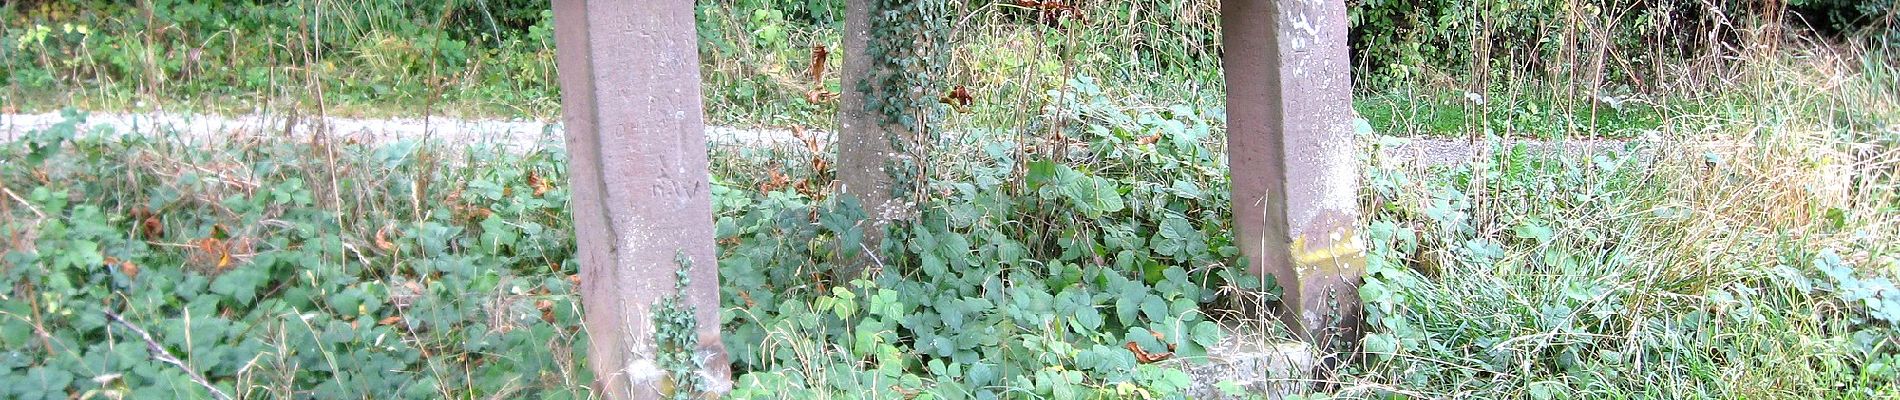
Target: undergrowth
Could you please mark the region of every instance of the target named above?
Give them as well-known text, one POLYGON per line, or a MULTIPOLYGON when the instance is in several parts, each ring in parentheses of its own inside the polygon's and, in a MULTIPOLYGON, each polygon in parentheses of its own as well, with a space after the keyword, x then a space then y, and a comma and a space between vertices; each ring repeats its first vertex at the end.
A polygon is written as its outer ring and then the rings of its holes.
MULTIPOLYGON (((377 145, 291 141, 252 133, 212 147, 185 137, 125 135, 85 129, 83 114, 71 113, 68 122, 9 143, 4 149, 5 294, 0 300, 6 378, 33 384, 5 388, 13 398, 61 398, 78 393, 139 397, 386 397, 589 396, 576 298, 561 151, 437 150, 406 141, 377 145), (146 352, 150 346, 183 356, 176 365, 146 352), (127 331, 154 332, 150 345, 127 331)), ((877 250, 860 245, 862 210, 830 197, 820 170, 743 168, 740 154, 714 177, 725 331, 738 379, 736 397, 871 395, 965 397, 1180 395, 1191 385, 1180 364, 1200 359, 1225 333, 1203 308, 1260 284, 1234 267, 1221 155, 1209 121, 1192 107, 1144 108, 1112 101, 1087 79, 1076 81, 1068 116, 1079 123, 1077 140, 1024 159, 1009 138, 968 137, 946 145, 959 158, 935 160, 941 171, 924 216, 877 250), (879 265, 865 276, 836 276, 833 261, 869 250, 879 265)))
MULTIPOLYGON (((6 83, 0 111, 49 111, 71 106, 96 110, 160 110, 219 113, 290 112, 313 115, 381 116, 427 114, 553 120, 560 114, 550 13, 544 3, 518 1, 210 2, 195 0, 157 0, 143 3, 25 1, 0 4, 0 80, 6 83)), ((1839 41, 1900 40, 1890 32, 1894 17, 1873 3, 1799 0, 1762 9, 1730 0, 1683 4, 1599 0, 1534 1, 1522 4, 1384 0, 1350 2, 1351 46, 1361 110, 1384 132, 1462 137, 1493 133, 1539 137, 1567 136, 1628 137, 1659 127, 1664 119, 1720 88, 1756 45, 1793 35, 1781 25, 1821 27, 1839 41)), ((1043 94, 1078 76, 1096 76, 1116 96, 1143 97, 1156 104, 1218 105, 1223 95, 1217 1, 1169 0, 1156 2, 1052 3, 1077 7, 1057 19, 1013 1, 958 1, 945 80, 928 93, 967 87, 974 101, 958 124, 980 130, 1017 125, 1022 110, 1050 105, 1043 94)), ((695 6, 708 116, 717 125, 834 129, 835 100, 843 55, 840 37, 843 1, 726 0, 697 2, 695 6)))
POLYGON ((1370 359, 1345 375, 1339 396, 1594 398, 1893 398, 1900 388, 1900 291, 1893 285, 1900 268, 1894 245, 1900 205, 1894 148, 1900 127, 1891 123, 1894 94, 1883 82, 1892 65, 1856 72, 1838 69, 1841 55, 1822 50, 1757 61, 1763 70, 1733 93, 1751 99, 1737 115, 1680 116, 1653 137, 1597 154, 1559 154, 1489 141, 1494 152, 1466 164, 1430 169, 1374 162, 1368 188, 1376 206, 1371 217, 1368 279, 1362 290, 1373 328, 1364 343, 1370 359), (1831 116, 1839 111, 1878 116, 1847 123, 1831 116))
MULTIPOLYGON (((560 150, 441 149, 404 141, 381 144, 313 143, 246 133, 209 147, 199 138, 89 131, 76 112, 69 122, 5 144, 0 170, 5 292, 0 297, 0 362, 10 398, 129 397, 590 397, 563 187, 566 160, 560 150)), ((1900 289, 1896 289, 1894 144, 1900 143, 1891 88, 1877 84, 1894 70, 1833 70, 1820 53, 1762 61, 1782 65, 1736 93, 1756 100, 1739 118, 1711 115, 1676 117, 1665 130, 1609 152, 1545 153, 1487 138, 1491 152, 1467 164, 1426 168, 1368 154, 1369 274, 1361 294, 1371 310, 1363 357, 1330 377, 1285 377, 1292 382, 1327 382, 1308 397, 1615 397, 1884 398, 1895 394, 1900 289)), ((1236 273, 1220 126, 1193 106, 1154 107, 1117 100, 1083 77, 1052 98, 1052 118, 1069 122, 1063 141, 980 133, 938 143, 926 212, 878 249, 859 244, 861 209, 828 195, 825 151, 719 149, 714 181, 726 346, 731 350, 738 398, 1071 398, 1174 397, 1237 386, 1193 381, 1185 371, 1230 333, 1232 301, 1270 301, 1276 289, 1236 273), (833 262, 869 253, 877 265, 862 276, 838 276, 833 262)), ((1404 141, 1363 132, 1373 151, 1404 141)), ((1287 336, 1268 323, 1265 340, 1287 336)))
POLYGON ((67 122, 7 143, 0 150, 0 190, 7 200, 0 208, 0 235, 8 243, 0 265, 0 345, 7 384, 1 397, 36 399, 84 395, 139 398, 208 398, 213 390, 237 397, 416 398, 482 396, 583 397, 589 374, 573 347, 583 346, 565 190, 554 186, 566 167, 563 154, 550 150, 517 155, 476 148, 463 159, 441 160, 411 141, 379 146, 331 143, 318 147, 252 133, 220 137, 217 144, 164 135, 127 135, 83 129, 84 115, 74 113, 67 122), (178 354, 177 364, 157 361, 147 348, 178 354), (153 343, 127 333, 151 331, 153 343))
MULTIPOLYGON (((1283 382, 1318 383, 1303 397, 1760 398, 1893 398, 1898 391, 1900 195, 1895 193, 1900 101, 1891 45, 1796 44, 1767 56, 1729 55, 1739 66, 1672 71, 1684 77, 1708 72, 1713 92, 1674 97, 1621 86, 1462 81, 1458 71, 1422 69, 1391 92, 1361 88, 1368 243, 1366 352, 1330 376, 1287 376, 1283 382), (1485 151, 1462 165, 1423 167, 1383 157, 1406 133, 1468 137, 1485 151), (1512 144, 1518 137, 1631 139, 1611 151, 1546 152, 1512 144)), ((952 82, 976 88, 978 103, 945 122, 970 128, 934 144, 921 215, 874 248, 863 244, 858 205, 830 196, 832 151, 812 135, 805 149, 717 149, 713 181, 724 328, 739 398, 1181 398, 1216 391, 1242 398, 1235 385, 1193 381, 1187 373, 1238 322, 1265 322, 1227 311, 1274 299, 1275 286, 1240 274, 1232 241, 1220 89, 1179 82, 1218 82, 1207 2, 1171 1, 1090 7, 1081 22, 1044 23, 1005 3, 966 4, 952 82), (840 275, 833 264, 865 254, 875 262, 864 275, 840 275)), ((557 149, 438 148, 407 141, 367 144, 298 140, 255 131, 208 139, 93 131, 74 112, 67 123, 0 145, 0 382, 0 397, 590 398, 567 203, 565 154, 557 149)), ((556 101, 547 26, 516 13, 514 30, 448 29, 445 21, 475 21, 454 6, 414 13, 387 7, 336 8, 329 2, 200 10, 179 2, 165 14, 108 13, 51 2, 26 2, 44 13, 6 15, 8 104, 79 105, 185 101, 342 112, 410 107, 551 117, 556 101), (362 11, 335 24, 351 29, 324 41, 304 24, 329 11, 362 11)), ((718 123, 823 127, 834 105, 798 101, 812 89, 837 90, 833 76, 807 77, 811 44, 835 43, 838 12, 824 2, 737 1, 701 3, 709 116, 718 123)), ((1288 336, 1266 321, 1260 342, 1288 336)))

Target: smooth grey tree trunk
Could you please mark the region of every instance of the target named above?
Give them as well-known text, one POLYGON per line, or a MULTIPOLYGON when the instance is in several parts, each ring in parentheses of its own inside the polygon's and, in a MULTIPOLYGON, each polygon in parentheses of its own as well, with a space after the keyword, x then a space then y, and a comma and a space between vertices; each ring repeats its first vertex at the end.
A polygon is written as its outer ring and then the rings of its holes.
POLYGON ((692 355, 702 368, 696 372, 718 393, 730 388, 729 363, 720 338, 719 292, 700 81, 693 4, 686 1, 555 0, 557 63, 561 80, 572 195, 571 203, 580 265, 584 321, 589 333, 588 363, 596 373, 595 387, 608 399, 657 398, 678 389, 657 361, 656 332, 667 327, 654 324, 654 306, 664 298, 683 293, 683 303, 692 310, 698 347, 692 355), (681 259, 690 260, 690 287, 675 287, 681 259))

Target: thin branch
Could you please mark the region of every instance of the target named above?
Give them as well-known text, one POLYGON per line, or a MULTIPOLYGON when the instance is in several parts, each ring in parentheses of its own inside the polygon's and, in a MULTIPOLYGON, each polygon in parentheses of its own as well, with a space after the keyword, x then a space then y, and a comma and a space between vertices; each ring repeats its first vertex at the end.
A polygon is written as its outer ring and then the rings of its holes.
POLYGON ((216 398, 222 400, 229 400, 233 398, 213 385, 205 378, 172 354, 161 345, 145 330, 133 324, 110 310, 101 310, 110 318, 136 333, 141 337, 146 344, 154 359, 178 367, 193 381, 206 389, 216 398))
POLYGON ((45 215, 40 209, 30 202, 24 199, 9 189, 4 187, 0 187, 0 192, 3 192, 16 201, 24 205, 39 218, 44 219, 45 215))

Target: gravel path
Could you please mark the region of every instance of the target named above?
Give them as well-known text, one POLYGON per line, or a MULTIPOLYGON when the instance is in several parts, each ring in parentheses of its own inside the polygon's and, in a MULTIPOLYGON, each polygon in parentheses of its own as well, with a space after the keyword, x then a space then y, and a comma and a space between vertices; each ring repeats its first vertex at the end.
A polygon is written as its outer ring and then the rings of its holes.
MULTIPOLYGON (((460 119, 447 117, 374 119, 332 117, 321 120, 336 137, 370 143, 428 136, 439 143, 487 144, 525 151, 548 145, 558 146, 562 143, 560 123, 527 120, 460 119)), ((186 140, 209 140, 232 135, 290 131, 294 135, 309 135, 321 128, 317 119, 308 117, 292 119, 284 115, 261 114, 230 117, 226 116, 161 113, 140 114, 120 113, 90 113, 82 129, 111 129, 119 133, 136 132, 147 134, 175 133, 186 140)), ((1384 160, 1402 163, 1422 162, 1431 166, 1468 161, 1487 146, 1460 139, 1432 138, 1384 138, 1384 160)), ((710 144, 752 147, 796 146, 799 142, 790 131, 773 129, 746 129, 714 126, 706 129, 710 144)), ((0 140, 10 141, 32 131, 44 129, 65 121, 65 117, 57 112, 37 114, 0 114, 0 140)), ((1605 139, 1580 139, 1559 141, 1516 140, 1534 151, 1561 151, 1573 154, 1585 154, 1624 147, 1626 141, 1605 139)))
MULTIPOLYGON (((1488 149, 1485 142, 1472 142, 1465 139, 1429 138, 1387 138, 1382 154, 1384 159, 1397 163, 1422 163, 1428 165, 1443 165, 1467 162, 1488 149)), ((1630 141, 1619 139, 1576 139, 1555 141, 1528 139, 1517 139, 1506 143, 1506 147, 1521 143, 1530 153, 1559 152, 1573 156, 1585 156, 1607 151, 1622 150, 1630 141)))

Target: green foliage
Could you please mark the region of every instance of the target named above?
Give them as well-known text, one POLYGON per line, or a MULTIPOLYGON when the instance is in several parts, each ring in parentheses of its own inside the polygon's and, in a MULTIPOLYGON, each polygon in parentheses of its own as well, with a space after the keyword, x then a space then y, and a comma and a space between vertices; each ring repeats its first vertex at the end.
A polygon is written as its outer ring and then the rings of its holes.
POLYGON ((947 0, 875 0, 870 10, 868 36, 865 56, 877 61, 870 73, 855 89, 867 94, 865 102, 866 111, 874 111, 884 118, 884 123, 903 127, 907 131, 921 131, 927 114, 937 108, 933 89, 942 85, 942 76, 949 57, 947 39, 953 16, 947 0))
POLYGON ((1597 102, 1562 102, 1547 93, 1456 93, 1409 88, 1389 93, 1356 96, 1355 109, 1377 130, 1391 134, 1456 137, 1478 137, 1488 133, 1506 136, 1551 139, 1582 136, 1617 138, 1630 138, 1662 127, 1665 114, 1701 112, 1710 107, 1696 104, 1657 104, 1634 97, 1607 97, 1597 102))
POLYGON ((1841 32, 1865 29, 1896 29, 1893 11, 1900 3, 1892 0, 1791 0, 1786 3, 1791 8, 1808 16, 1811 24, 1841 32))
POLYGON ((88 2, 9 5, 0 9, 0 42, 5 42, 0 80, 28 98, 50 97, 94 107, 153 106, 166 102, 197 107, 250 109, 241 102, 290 102, 314 109, 320 95, 326 107, 360 113, 369 106, 436 105, 458 111, 502 110, 550 113, 558 108, 558 87, 553 67, 552 18, 542 2, 530 8, 490 9, 489 5, 523 6, 533 2, 489 0, 439 2, 394 0, 342 3, 314 2, 214 2, 191 0, 154 0, 147 6, 134 2, 88 2))
MULTIPOLYGON (((1492 139, 1493 157, 1420 175, 1380 168, 1369 170, 1368 190, 1382 200, 1369 226, 1367 275, 1359 293, 1367 308, 1366 363, 1350 366, 1347 379, 1390 386, 1392 392, 1431 397, 1452 393, 1483 397, 1583 398, 1627 396, 1649 398, 1712 397, 1879 397, 1900 385, 1892 376, 1900 345, 1892 319, 1894 266, 1857 269, 1830 249, 1808 257, 1802 240, 1743 232, 1785 220, 1741 220, 1683 200, 1681 182, 1702 179, 1670 176, 1677 162, 1709 169, 1701 158, 1640 156, 1667 151, 1663 144, 1637 145, 1597 155, 1568 155, 1500 145, 1492 139), (1721 248, 1733 237, 1748 237, 1747 248, 1721 248), (1734 224, 1717 228, 1713 218, 1734 224)), ((1718 192, 1739 196, 1778 189, 1717 184, 1718 192)), ((1789 234, 1824 238, 1824 231, 1789 234)), ((1873 258, 1893 265, 1891 254, 1873 258)))
POLYGON ((421 167, 432 152, 408 141, 382 147, 338 146, 335 165, 310 158, 308 144, 231 136, 229 146, 185 146, 171 138, 127 136, 78 130, 83 116, 74 114, 67 123, 0 145, 0 159, 33 162, 0 162, 0 180, 9 195, 0 212, 0 237, 7 238, 0 271, 0 381, 27 383, 0 388, 0 398, 67 398, 78 393, 131 398, 208 398, 208 391, 185 377, 188 368, 223 391, 240 397, 419 398, 510 396, 576 398, 590 395, 581 384, 593 379, 571 349, 584 343, 575 288, 565 277, 573 271, 565 189, 532 190, 536 177, 558 177, 566 162, 559 153, 544 152, 506 157, 493 150, 473 150, 460 168, 439 170, 421 167), (182 368, 154 360, 129 326, 140 326, 186 365, 182 368), (127 325, 108 322, 107 310, 125 316, 127 325))
POLYGON ((698 372, 704 369, 704 364, 693 355, 699 349, 697 329, 698 325, 693 306, 685 302, 686 291, 690 284, 690 271, 693 265, 693 261, 682 252, 676 255, 675 293, 661 299, 653 308, 652 315, 657 346, 658 367, 669 374, 670 383, 664 386, 671 388, 671 398, 675 400, 689 400, 709 390, 709 383, 698 372))
MULTIPOLYGON (((411 142, 339 147, 336 165, 308 157, 304 143, 239 138, 240 145, 204 149, 173 144, 171 139, 78 132, 82 115, 66 123, 7 144, 6 158, 33 162, 0 164, 0 176, 25 199, 0 221, 6 237, 31 238, 5 255, 8 288, 1 340, 13 353, 1 374, 36 384, 13 387, 20 397, 88 390, 173 397, 206 396, 179 368, 153 360, 100 310, 115 310, 146 329, 223 391, 249 396, 310 392, 319 397, 480 397, 495 395, 588 396, 576 297, 564 199, 564 156, 551 150, 517 156, 480 148, 438 170, 421 167, 442 154, 411 142), (162 233, 148 239, 138 209, 157 214, 162 233)), ((756 193, 715 177, 725 339, 739 382, 734 396, 775 398, 798 393, 905 393, 950 398, 985 396, 1178 397, 1188 385, 1179 363, 1198 361, 1223 332, 1203 311, 1237 275, 1220 162, 1207 120, 1190 107, 1144 108, 1111 100, 1087 79, 1078 79, 1066 100, 1074 136, 1092 141, 1060 160, 1037 155, 1019 162, 1009 142, 973 137, 957 145, 976 156, 930 182, 932 200, 920 217, 871 253, 881 267, 860 278, 810 274, 862 251, 864 211, 852 200, 810 198, 792 191, 756 193), (1138 363, 1127 342, 1149 354, 1172 353, 1174 362, 1138 363)), ((694 349, 690 309, 672 301, 658 306, 656 338, 664 349, 694 349)), ((663 363, 683 388, 699 388, 690 352, 668 351, 663 363)))
POLYGON ((738 377, 736 398, 772 398, 857 393, 875 397, 903 395, 936 398, 1048 396, 1059 397, 1180 396, 1187 377, 1167 363, 1143 364, 1124 346, 1131 341, 1147 353, 1175 352, 1177 359, 1198 360, 1223 333, 1202 311, 1220 299, 1214 294, 1234 276, 1237 253, 1225 221, 1225 183, 1202 116, 1187 107, 1143 111, 1108 99, 1083 78, 1070 99, 1077 135, 1094 144, 1065 161, 1036 157, 1018 163, 1009 144, 992 137, 967 138, 959 148, 981 153, 955 158, 942 171, 967 171, 931 181, 934 195, 920 217, 888 238, 874 256, 880 269, 861 277, 830 277, 808 271, 829 271, 840 251, 856 247, 863 212, 851 200, 816 200, 788 191, 753 194, 722 183, 714 189, 721 254, 726 339, 738 377), (1151 144, 1133 144, 1148 133, 1169 136, 1151 144))
POLYGON ((813 82, 810 77, 812 46, 822 44, 828 48, 827 63, 837 70, 844 56, 839 44, 844 2, 831 0, 748 0, 736 1, 695 2, 700 51, 706 74, 702 74, 709 118, 722 124, 778 125, 790 122, 818 126, 827 126, 836 109, 834 103, 813 103, 803 99, 809 90, 822 89, 832 93, 841 92, 833 71, 825 80, 813 82))
POLYGON ((1889 328, 1900 327, 1900 290, 1888 277, 1874 277, 1863 280, 1861 274, 1855 270, 1853 266, 1845 261, 1832 249, 1825 249, 1815 256, 1813 264, 1827 279, 1819 285, 1808 284, 1803 275, 1787 274, 1786 277, 1795 281, 1805 289, 1810 287, 1833 293, 1849 308, 1865 312, 1871 319, 1868 323, 1875 326, 1884 321, 1889 328))
MULTIPOLYGON (((1697 4, 1624 0, 1453 1, 1437 0, 1363 0, 1350 3, 1349 19, 1352 27, 1353 60, 1365 74, 1403 82, 1435 73, 1471 76, 1502 74, 1509 68, 1523 68, 1532 73, 1580 67, 1595 48, 1584 43, 1604 42, 1623 54, 1633 54, 1624 65, 1607 65, 1604 78, 1613 83, 1656 77, 1636 76, 1654 68, 1656 63, 1695 56, 1707 43, 1693 41, 1694 34, 1665 34, 1665 29, 1678 33, 1705 30, 1703 18, 1710 11, 1697 4), (1490 57, 1489 70, 1478 64, 1481 57, 1490 57), (1666 58, 1658 59, 1649 55, 1658 53, 1666 58)), ((1576 71, 1571 76, 1588 78, 1576 71)), ((1714 12, 1738 9, 1725 7, 1714 12)))
POLYGON ((950 56, 949 39, 954 16, 948 0, 873 0, 867 12, 868 25, 864 56, 876 61, 854 89, 863 93, 863 111, 872 112, 880 119, 877 124, 902 129, 883 129, 889 149, 905 154, 886 158, 882 167, 889 175, 889 199, 911 199, 924 189, 922 160, 928 160, 929 144, 937 142, 936 128, 924 126, 942 114, 935 95, 944 84, 950 56))

